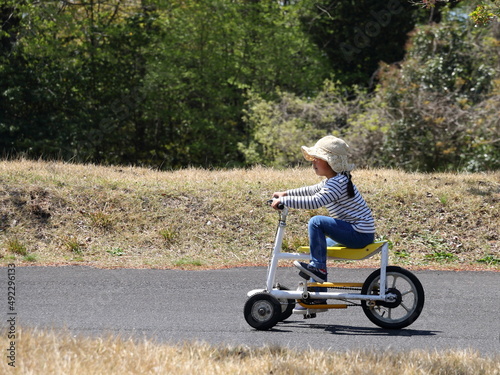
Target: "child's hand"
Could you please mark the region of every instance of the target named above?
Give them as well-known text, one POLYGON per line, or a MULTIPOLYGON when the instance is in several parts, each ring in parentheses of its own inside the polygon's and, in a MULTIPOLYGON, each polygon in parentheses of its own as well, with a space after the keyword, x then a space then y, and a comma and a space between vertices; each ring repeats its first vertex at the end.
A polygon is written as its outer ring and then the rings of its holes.
POLYGON ((271 207, 276 210, 278 210, 281 208, 278 208, 278 205, 281 203, 279 199, 273 199, 273 202, 271 203, 271 207))
POLYGON ((283 208, 284 207, 278 207, 281 203, 279 199, 280 198, 285 196, 288 194, 285 192, 277 192, 273 193, 273 201, 271 205, 272 208, 276 210, 279 210, 283 208))

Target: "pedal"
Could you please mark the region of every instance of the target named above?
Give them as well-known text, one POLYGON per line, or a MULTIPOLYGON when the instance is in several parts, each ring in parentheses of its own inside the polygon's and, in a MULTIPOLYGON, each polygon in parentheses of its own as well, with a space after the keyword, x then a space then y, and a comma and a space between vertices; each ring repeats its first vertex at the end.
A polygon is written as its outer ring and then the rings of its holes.
POLYGON ((310 319, 315 318, 317 317, 316 313, 306 313, 308 314, 304 314, 303 317, 305 319, 310 319))

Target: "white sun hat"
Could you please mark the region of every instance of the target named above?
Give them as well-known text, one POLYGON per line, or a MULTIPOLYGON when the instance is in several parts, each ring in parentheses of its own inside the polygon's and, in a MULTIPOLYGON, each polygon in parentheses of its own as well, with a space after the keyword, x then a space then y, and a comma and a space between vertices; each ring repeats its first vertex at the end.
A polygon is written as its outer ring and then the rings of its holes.
POLYGON ((355 166, 348 161, 348 151, 349 147, 346 142, 341 139, 331 135, 322 138, 312 147, 301 146, 301 149, 306 160, 312 161, 316 158, 324 160, 328 163, 335 172, 339 173, 352 171, 355 166))

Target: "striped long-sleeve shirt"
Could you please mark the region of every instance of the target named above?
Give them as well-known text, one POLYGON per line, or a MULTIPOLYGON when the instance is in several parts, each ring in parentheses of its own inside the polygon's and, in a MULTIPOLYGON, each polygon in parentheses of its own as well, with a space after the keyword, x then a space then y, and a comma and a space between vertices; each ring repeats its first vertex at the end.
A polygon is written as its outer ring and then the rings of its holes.
POLYGON ((370 209, 354 184, 354 197, 350 198, 347 192, 347 187, 348 179, 345 175, 337 174, 336 176, 322 181, 318 184, 290 190, 288 190, 286 196, 280 198, 280 201, 288 207, 299 209, 316 209, 321 207, 325 207, 331 216, 337 219, 351 223, 355 230, 362 233, 375 233, 375 226, 373 217, 370 209))

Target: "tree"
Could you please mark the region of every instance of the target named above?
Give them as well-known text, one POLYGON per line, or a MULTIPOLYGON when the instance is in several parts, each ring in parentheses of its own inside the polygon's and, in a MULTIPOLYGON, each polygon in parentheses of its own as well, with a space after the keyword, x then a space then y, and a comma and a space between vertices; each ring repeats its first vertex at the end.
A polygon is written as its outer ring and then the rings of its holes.
MULTIPOLYGON (((494 20, 500 17, 500 0, 493 0, 485 1, 481 0, 477 0, 473 2, 476 3, 474 10, 470 12, 469 16, 473 19, 476 24, 481 25, 489 24, 494 20)), ((422 0, 420 1, 414 0, 410 2, 412 3, 429 9, 435 9, 438 5, 445 4, 449 4, 452 0, 422 0)), ((460 1, 452 1, 457 3, 460 1)))
POLYGON ((137 93, 139 83, 144 72, 144 62, 136 51, 138 46, 147 46, 149 34, 141 26, 141 17, 149 18, 142 8, 118 1, 109 0, 84 2, 50 1, 21 4, 14 8, 14 14, 23 14, 22 21, 16 31, 18 38, 10 55, 1 61, 3 80, 7 86, 0 98, 3 102, 0 123, 0 143, 4 151, 9 153, 22 152, 35 156, 73 158, 98 162, 123 162, 135 160, 141 151, 139 131, 136 127, 137 101, 129 100, 127 92, 137 93), (127 115, 123 116, 121 105, 126 101, 127 115))
POLYGON ((245 120, 252 132, 252 140, 247 144, 240 143, 239 146, 248 164, 263 164, 278 167, 298 165, 303 162, 303 158, 298 150, 299 146, 312 144, 322 137, 328 134, 341 135, 349 125, 348 120, 352 117, 362 112, 366 94, 356 88, 345 89, 342 85, 326 80, 321 90, 313 97, 302 97, 278 90, 276 100, 267 100, 256 93, 249 94, 248 108, 245 112, 245 120), (353 98, 351 92, 355 92, 353 98))
POLYGON ((162 9, 162 25, 161 56, 158 61, 151 63, 146 84, 150 94, 150 116, 157 122, 161 143, 155 147, 156 156, 168 160, 168 164, 178 166, 187 162, 197 165, 209 166, 221 164, 232 165, 243 162, 236 147, 237 143, 248 136, 248 130, 240 118, 245 105, 245 92, 250 89, 267 96, 273 95, 275 87, 283 87, 290 91, 307 94, 315 91, 327 75, 324 63, 318 51, 297 26, 298 21, 295 15, 298 5, 283 6, 276 2, 258 1, 237 1, 206 0, 172 4, 162 9))
POLYGON ((382 164, 414 170, 432 171, 437 170, 467 170, 474 171, 500 168, 500 120, 498 116, 499 90, 498 83, 500 67, 498 36, 495 26, 480 29, 472 27, 464 18, 458 17, 436 25, 422 26, 413 33, 405 61, 397 66, 385 66, 381 75, 381 81, 373 105, 383 109, 383 116, 390 125, 385 135, 385 140, 381 148, 382 164))
POLYGON ((246 117, 254 138, 242 149, 248 162, 282 166, 301 162, 296 150, 297 145, 309 144, 321 135, 334 134, 344 138, 351 147, 352 160, 359 166, 402 168, 406 170, 435 171, 460 170, 475 171, 500 169, 500 120, 498 113, 500 98, 500 56, 498 24, 477 28, 462 16, 463 10, 458 9, 453 12, 443 13, 443 23, 420 26, 410 36, 404 61, 394 64, 383 64, 379 72, 379 84, 372 93, 357 90, 354 96, 338 85, 328 84, 314 97, 306 98, 280 93, 277 100, 266 100, 256 95, 251 96, 246 117))
POLYGON ((12 3, 12 14, 21 15, 19 25, 2 35, 17 40, 11 53, 0 60, 1 95, 0 124, 0 148, 6 153, 24 152, 30 155, 106 163, 137 163, 171 168, 189 165, 210 166, 242 161, 236 143, 247 135, 247 130, 241 119, 246 90, 254 89, 265 95, 273 95, 276 85, 298 93, 314 93, 328 75, 324 58, 299 27, 300 3, 281 4, 267 1, 181 0, 168 2, 153 0, 91 0, 85 2, 55 1, 12 3))

